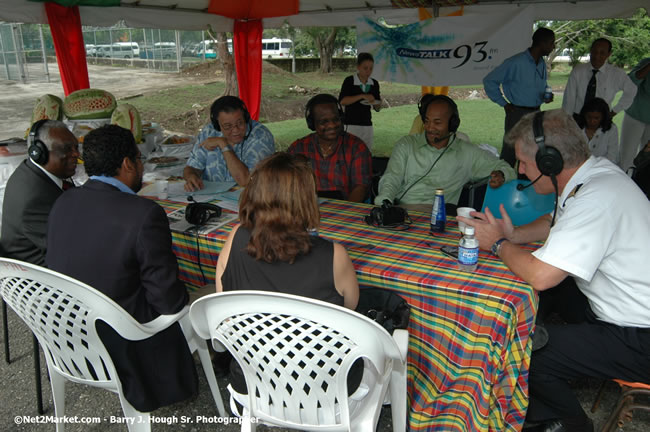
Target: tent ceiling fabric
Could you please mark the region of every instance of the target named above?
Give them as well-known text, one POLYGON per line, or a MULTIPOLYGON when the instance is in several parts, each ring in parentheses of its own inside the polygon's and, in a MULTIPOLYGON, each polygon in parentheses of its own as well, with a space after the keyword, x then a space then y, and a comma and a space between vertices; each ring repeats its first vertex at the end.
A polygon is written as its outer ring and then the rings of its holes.
MULTIPOLYGON (((102 7, 80 6, 82 25, 111 26, 123 19, 128 26, 136 27, 187 30, 202 30, 210 27, 216 31, 232 31, 233 25, 232 19, 208 13, 209 0, 122 0, 120 7, 102 7)), ((417 8, 394 8, 391 0, 299 0, 299 14, 286 17, 267 18, 262 21, 265 28, 274 28, 282 26, 286 22, 296 27, 313 26, 355 26, 357 18, 363 15, 372 15, 385 18, 388 22, 396 24, 418 22, 417 8)), ((507 13, 518 7, 534 4, 535 10, 534 19, 587 19, 628 17, 641 6, 650 11, 650 0, 628 0, 622 1, 600 0, 481 0, 477 3, 464 6, 464 15, 479 13, 507 13)), ((9 22, 48 23, 42 3, 25 0, 0 0, 0 20, 9 22)), ((457 6, 450 7, 448 0, 436 0, 436 7, 440 6, 439 13, 442 17, 456 10, 457 6)))

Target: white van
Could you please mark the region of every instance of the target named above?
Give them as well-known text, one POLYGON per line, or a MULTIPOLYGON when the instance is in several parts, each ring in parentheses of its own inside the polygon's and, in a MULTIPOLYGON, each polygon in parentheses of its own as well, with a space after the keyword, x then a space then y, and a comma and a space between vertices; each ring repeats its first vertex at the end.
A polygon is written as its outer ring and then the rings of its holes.
POLYGON ((171 59, 176 57, 176 44, 173 42, 158 42, 153 44, 153 58, 158 59, 160 58, 165 59, 171 59))
POLYGON ((122 58, 126 59, 135 58, 139 58, 139 47, 138 43, 134 42, 119 42, 111 45, 103 46, 101 52, 101 56, 99 52, 97 56, 103 57, 122 58))

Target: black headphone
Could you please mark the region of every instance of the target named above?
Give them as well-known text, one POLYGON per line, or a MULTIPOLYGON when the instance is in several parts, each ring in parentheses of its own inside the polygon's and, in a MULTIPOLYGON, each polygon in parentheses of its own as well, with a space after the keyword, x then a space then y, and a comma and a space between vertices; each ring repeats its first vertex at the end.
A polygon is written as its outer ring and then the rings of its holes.
POLYGON ((43 119, 35 122, 32 126, 29 133, 28 138, 28 145, 29 143, 28 153, 31 159, 36 163, 43 166, 48 162, 49 158, 49 152, 47 147, 44 142, 37 137, 38 131, 42 126, 42 125, 48 121, 47 119, 43 119))
POLYGON ((313 115, 313 109, 316 105, 327 104, 336 104, 338 113, 340 119, 343 124, 344 122, 344 112, 337 98, 329 94, 318 94, 310 99, 306 104, 305 113, 305 117, 307 124, 307 126, 310 130, 315 131, 315 127, 313 115))
POLYGON ((544 111, 539 111, 534 115, 533 122, 533 127, 534 139, 537 144, 538 148, 535 158, 537 166, 541 174, 552 177, 557 175, 563 170, 563 158, 560 152, 554 147, 545 145, 545 139, 543 127, 543 123, 544 111))
POLYGON ((406 209, 400 207, 396 207, 391 204, 389 200, 384 200, 380 207, 373 207, 368 215, 364 217, 364 221, 369 225, 381 228, 386 228, 400 230, 406 230, 412 222, 406 209))
POLYGON ((452 114, 449 120, 448 127, 449 132, 455 132, 458 130, 460 123, 460 118, 457 104, 449 97, 445 95, 435 95, 428 92, 421 97, 418 103, 418 110, 423 123, 425 120, 426 114, 428 107, 432 102, 439 101, 445 101, 452 109, 452 114))
POLYGON ((222 211, 221 207, 213 204, 205 203, 198 203, 190 203, 186 206, 185 213, 185 218, 187 222, 193 225, 202 225, 206 223, 212 216, 221 216, 222 211))
POLYGON ((218 116, 221 111, 233 111, 240 110, 243 112, 244 120, 247 126, 250 124, 251 117, 243 101, 237 97, 233 96, 222 96, 213 103, 210 110, 210 119, 213 126, 217 131, 221 132, 221 128, 218 121, 218 116))

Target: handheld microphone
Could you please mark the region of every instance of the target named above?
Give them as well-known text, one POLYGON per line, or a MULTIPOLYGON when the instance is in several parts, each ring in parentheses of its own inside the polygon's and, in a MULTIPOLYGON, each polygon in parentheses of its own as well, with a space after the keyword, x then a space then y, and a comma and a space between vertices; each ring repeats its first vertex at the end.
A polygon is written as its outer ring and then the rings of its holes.
POLYGON ((447 139, 453 135, 453 133, 448 133, 450 134, 445 135, 442 137, 435 138, 433 139, 434 143, 438 143, 443 141, 447 139))
POLYGON ((527 188, 535 184, 543 175, 544 174, 540 174, 535 180, 528 184, 524 186, 523 184, 518 184, 516 188, 518 191, 522 191, 527 188))

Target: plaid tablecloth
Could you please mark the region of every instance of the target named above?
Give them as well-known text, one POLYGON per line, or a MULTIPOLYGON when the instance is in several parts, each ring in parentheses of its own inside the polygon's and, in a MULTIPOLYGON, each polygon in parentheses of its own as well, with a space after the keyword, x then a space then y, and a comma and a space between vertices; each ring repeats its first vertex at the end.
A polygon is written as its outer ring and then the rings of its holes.
MULTIPOLYGON (((408 231, 390 231, 369 226, 362 220, 371 206, 338 201, 329 201, 321 204, 321 224, 318 235, 344 244, 352 258, 361 287, 377 287, 393 290, 407 300, 411 307, 408 365, 409 423, 410 430, 444 431, 513 431, 521 429, 528 404, 528 390, 527 381, 532 341, 529 337, 533 329, 537 300, 534 290, 511 273, 502 262, 484 251, 480 252, 478 269, 473 274, 459 271, 454 260, 440 253, 440 245, 457 245, 459 237, 456 220, 450 217, 445 234, 433 236, 429 233, 428 215, 412 213, 413 224, 408 231)), ((213 282, 218 253, 234 223, 200 238, 190 234, 173 232, 173 248, 178 258, 182 279, 191 286, 199 286, 213 282)), ((163 200, 161 204, 169 212, 183 206, 163 200)))

